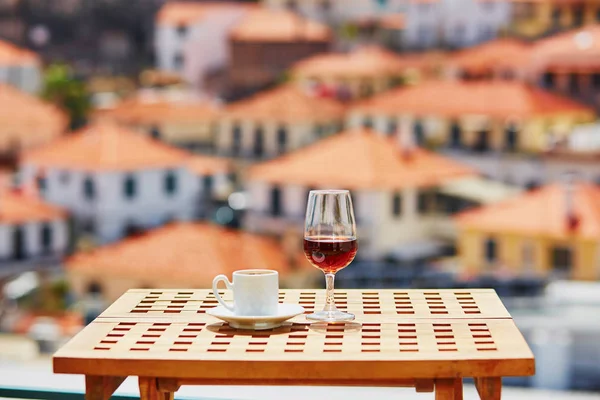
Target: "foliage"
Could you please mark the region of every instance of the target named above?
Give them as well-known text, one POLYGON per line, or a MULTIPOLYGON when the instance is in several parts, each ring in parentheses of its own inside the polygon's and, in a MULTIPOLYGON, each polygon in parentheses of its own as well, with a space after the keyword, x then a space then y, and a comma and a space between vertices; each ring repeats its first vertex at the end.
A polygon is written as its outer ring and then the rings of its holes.
POLYGON ((90 98, 84 82, 76 77, 70 67, 64 64, 53 64, 46 70, 44 78, 44 86, 42 94, 43 98, 50 101, 67 112, 70 118, 70 128, 75 129, 84 125, 91 107, 90 98))

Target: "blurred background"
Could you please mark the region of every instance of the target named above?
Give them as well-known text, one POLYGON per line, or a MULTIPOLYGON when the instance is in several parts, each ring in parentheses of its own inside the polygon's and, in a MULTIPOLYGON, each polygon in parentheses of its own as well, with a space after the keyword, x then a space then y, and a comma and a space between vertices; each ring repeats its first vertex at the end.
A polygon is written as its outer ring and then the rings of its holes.
POLYGON ((0 397, 66 398, 69 384, 50 375, 49 355, 129 288, 208 288, 216 274, 247 268, 278 269, 284 288, 322 287, 322 273, 308 265, 301 248, 307 193, 313 188, 350 188, 360 233, 357 260, 337 275, 337 288, 494 288, 500 294, 537 357, 537 374, 532 378, 506 379, 510 398, 538 397, 569 398, 598 398, 600 391, 600 109, 600 0, 297 0, 221 1, 120 0, 0 0, 0 397), (50 389, 41 397, 23 394, 31 378, 50 389))

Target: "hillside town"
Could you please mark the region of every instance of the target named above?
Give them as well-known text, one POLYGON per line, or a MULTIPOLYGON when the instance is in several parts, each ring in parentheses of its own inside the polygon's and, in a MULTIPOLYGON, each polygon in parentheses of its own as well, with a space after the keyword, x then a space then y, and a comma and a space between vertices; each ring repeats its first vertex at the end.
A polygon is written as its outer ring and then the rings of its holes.
MULTIPOLYGON (((599 322, 575 316, 579 303, 566 294, 597 285, 600 275, 600 2, 591 0, 353 0, 169 1, 22 0, 0 2, 0 331, 28 335, 39 341, 41 351, 51 351, 130 288, 209 288, 214 276, 243 268, 277 269, 286 288, 321 287, 322 273, 308 264, 301 249, 308 191, 316 189, 350 189, 357 221, 359 248, 356 260, 339 274, 339 288, 492 287, 516 309, 516 318, 539 358, 551 360, 534 378, 513 384, 553 389, 600 390, 599 322), (569 341, 555 347, 538 338, 542 329, 564 322, 569 341), (555 306, 566 315, 539 316, 555 306)), ((600 298, 592 305, 600 312, 600 298)))

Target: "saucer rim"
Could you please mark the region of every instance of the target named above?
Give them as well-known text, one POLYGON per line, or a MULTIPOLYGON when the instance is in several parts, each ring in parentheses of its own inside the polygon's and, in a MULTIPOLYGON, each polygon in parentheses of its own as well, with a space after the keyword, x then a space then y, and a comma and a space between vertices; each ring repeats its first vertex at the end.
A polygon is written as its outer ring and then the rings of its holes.
POLYGON ((241 320, 253 321, 269 319, 279 319, 284 318, 289 319, 294 317, 305 313, 306 309, 302 306, 298 304, 294 303, 278 303, 278 308, 282 305, 288 305, 298 307, 296 312, 269 315, 257 316, 244 316, 232 314, 228 315, 220 314, 215 314, 214 311, 218 309, 222 309, 231 312, 231 311, 221 305, 211 308, 206 311, 206 314, 219 318, 222 318, 241 320))

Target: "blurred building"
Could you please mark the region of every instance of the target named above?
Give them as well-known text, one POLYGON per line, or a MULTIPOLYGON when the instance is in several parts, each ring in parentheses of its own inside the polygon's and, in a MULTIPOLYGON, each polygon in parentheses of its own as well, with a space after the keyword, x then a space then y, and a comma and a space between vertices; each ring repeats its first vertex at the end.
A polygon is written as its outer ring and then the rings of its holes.
POLYGON ((111 124, 105 123, 90 126, 63 138, 47 146, 27 153, 22 160, 21 173, 26 182, 37 178, 41 194, 48 201, 68 209, 76 219, 79 231, 86 233, 102 243, 113 241, 140 230, 156 226, 171 220, 184 220, 192 217, 195 209, 194 202, 198 183, 188 169, 189 154, 181 150, 168 146, 146 136, 111 124))
MULTIPOLYGON (((538 42, 531 53, 531 60, 529 68, 530 79, 546 89, 560 93, 586 102, 600 108, 600 25, 591 25, 581 29, 549 37, 538 42)), ((580 7, 584 2, 574 3, 573 7, 580 7)), ((600 15, 600 3, 597 11, 600 15)))
POLYGON ((58 267, 67 251, 69 243, 69 236, 66 211, 42 201, 34 192, 24 189, 13 189, 2 187, 0 191, 0 279, 30 271, 58 267))
POLYGON ((509 31, 515 35, 530 39, 541 37, 546 35, 573 28, 577 28, 582 26, 600 21, 600 6, 596 0, 580 0, 576 1, 554 0, 513 0, 512 21, 509 31))
POLYGON ((256 9, 246 14, 239 23, 230 31, 230 64, 229 77, 231 85, 238 91, 245 92, 260 89, 280 79, 282 75, 291 65, 300 60, 315 54, 329 51, 332 40, 332 33, 328 27, 322 24, 299 16, 289 11, 277 10, 256 9))
POLYGON ((251 207, 246 214, 245 227, 251 231, 278 234, 291 231, 296 233, 300 242, 309 189, 346 188, 351 190, 360 241, 360 257, 367 259, 382 258, 394 252, 398 253, 427 241, 425 248, 433 254, 441 249, 435 245, 429 245, 433 239, 451 240, 456 236, 450 214, 471 204, 460 197, 440 193, 439 188, 452 181, 476 176, 475 171, 457 162, 431 152, 411 146, 405 134, 397 138, 388 138, 366 130, 352 130, 323 140, 308 147, 285 156, 251 167, 248 174, 247 185, 251 199, 251 207))
POLYGON ((290 83, 270 90, 261 92, 247 99, 232 103, 225 109, 220 120, 216 146, 218 154, 242 158, 257 159, 269 158, 298 149, 341 130, 344 116, 345 106, 335 100, 323 97, 300 85, 290 83))
POLYGON ((180 73, 186 81, 199 88, 205 89, 208 78, 215 73, 226 68, 230 60, 229 38, 230 30, 254 7, 250 5, 231 1, 193 3, 172 1, 165 4, 156 16, 155 49, 157 66, 160 70, 180 73))
POLYGON ((313 85, 316 89, 341 100, 369 97, 405 82, 414 82, 431 75, 435 61, 435 55, 400 55, 376 46, 370 46, 359 48, 349 53, 329 53, 317 55, 301 61, 294 65, 291 70, 293 79, 305 85, 313 85))
POLYGON ((214 213, 216 207, 227 202, 229 195, 233 192, 235 180, 233 176, 234 172, 231 160, 215 157, 201 155, 192 156, 188 161, 187 166, 188 171, 192 174, 194 182, 193 186, 197 188, 195 192, 193 212, 196 217, 206 217, 214 213))
POLYGON ((110 120, 139 131, 146 133, 155 139, 159 139, 172 145, 192 150, 213 151, 216 134, 215 130, 220 108, 216 104, 197 98, 183 92, 168 91, 143 91, 132 97, 126 99, 111 108, 98 110, 95 116, 96 120, 110 120))
POLYGON ((457 150, 466 150, 482 153, 493 151, 508 152, 540 152, 561 137, 566 137, 574 125, 595 120, 595 114, 591 108, 564 97, 516 82, 478 82, 472 83, 435 81, 408 88, 397 89, 355 104, 349 116, 349 126, 371 126, 384 133, 393 133, 401 124, 411 130, 418 144, 430 143, 457 150))
POLYGON ((375 18, 392 13, 403 11, 405 0, 346 0, 342 2, 333 0, 263 0, 263 4, 268 7, 275 9, 286 9, 297 13, 305 17, 323 22, 329 24, 338 25, 368 18, 375 18))
POLYGON ((515 39, 510 39, 505 38, 491 41, 485 43, 474 47, 461 50, 450 56, 446 60, 444 64, 444 75, 449 78, 468 80, 519 80, 524 81, 528 78, 527 73, 533 47, 531 44, 515 39))
POLYGON ((66 261, 67 276, 72 289, 79 299, 100 294, 107 303, 113 302, 129 288, 210 288, 215 275, 223 274, 230 276, 234 270, 254 268, 279 270, 282 280, 291 271, 284 252, 276 240, 254 234, 227 229, 219 226, 202 223, 174 223, 139 236, 133 237, 92 251, 77 253, 66 261))
POLYGON ((404 37, 405 47, 411 49, 425 49, 437 47, 443 47, 460 48, 470 46, 493 39, 499 36, 508 25, 511 17, 512 0, 489 1, 469 0, 441 0, 431 1, 407 0, 405 12, 406 18, 404 37))
POLYGON ((56 107, 18 89, 5 84, 0 84, 0 155, 2 163, 10 165, 14 164, 21 151, 44 145, 61 136, 67 128, 68 119, 65 113, 56 107))
POLYGON ((38 55, 31 51, 16 46, 8 42, 0 40, 0 82, 6 83, 26 92, 31 93, 37 93, 41 87, 41 61, 38 55))
POLYGON ((576 183, 568 182, 547 186, 503 202, 467 212, 458 216, 456 220, 460 231, 458 242, 460 264, 464 271, 476 275, 482 273, 503 273, 510 276, 525 275, 529 274, 543 276, 583 280, 597 280, 600 276, 600 186, 581 182, 576 183))

